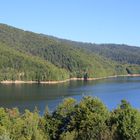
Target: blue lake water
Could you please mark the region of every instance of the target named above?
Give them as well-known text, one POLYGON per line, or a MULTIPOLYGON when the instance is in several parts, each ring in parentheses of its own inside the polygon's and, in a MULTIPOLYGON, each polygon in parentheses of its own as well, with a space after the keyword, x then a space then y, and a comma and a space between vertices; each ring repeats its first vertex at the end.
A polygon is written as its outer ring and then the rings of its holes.
POLYGON ((116 108, 122 99, 126 99, 127 100, 131 103, 133 107, 140 109, 140 77, 121 77, 119 78, 113 78, 100 80, 92 81, 73 81, 65 83, 57 84, 53 85, 39 84, 11 84, 3 85, 5 84, 0 84, 0 107, 12 108, 13 107, 18 107, 20 111, 22 111, 27 108, 27 109, 34 110, 35 106, 40 110, 41 114, 42 114, 46 107, 47 106, 49 107, 50 111, 54 110, 59 103, 65 98, 70 97, 72 97, 79 101, 80 101, 82 97, 87 95, 97 97, 110 109, 116 108))

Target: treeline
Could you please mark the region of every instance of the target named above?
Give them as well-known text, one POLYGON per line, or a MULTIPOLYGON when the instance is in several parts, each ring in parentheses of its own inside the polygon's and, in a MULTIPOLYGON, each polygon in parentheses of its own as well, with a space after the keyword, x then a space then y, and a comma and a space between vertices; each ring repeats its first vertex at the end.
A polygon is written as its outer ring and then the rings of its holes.
POLYGON ((9 109, 0 108, 0 140, 136 140, 140 139, 140 111, 135 109, 126 101, 122 100, 120 105, 116 109, 109 111, 103 103, 99 99, 87 96, 89 97, 83 97, 83 99, 78 103, 72 98, 65 99, 56 109, 56 110, 51 113, 50 114, 47 108, 43 116, 40 116, 37 108, 33 113, 26 109, 24 113, 20 113, 17 108, 9 109))

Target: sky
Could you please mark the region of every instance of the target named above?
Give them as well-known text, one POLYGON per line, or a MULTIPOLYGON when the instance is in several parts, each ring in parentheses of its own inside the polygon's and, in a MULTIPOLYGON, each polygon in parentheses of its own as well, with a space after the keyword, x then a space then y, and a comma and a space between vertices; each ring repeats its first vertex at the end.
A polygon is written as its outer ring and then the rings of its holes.
POLYGON ((0 23, 8 24, 22 29, 32 31, 37 33, 41 33, 67 39, 78 41, 96 43, 110 43, 125 44, 137 46, 140 46, 140 0, 0 0, 0 23))

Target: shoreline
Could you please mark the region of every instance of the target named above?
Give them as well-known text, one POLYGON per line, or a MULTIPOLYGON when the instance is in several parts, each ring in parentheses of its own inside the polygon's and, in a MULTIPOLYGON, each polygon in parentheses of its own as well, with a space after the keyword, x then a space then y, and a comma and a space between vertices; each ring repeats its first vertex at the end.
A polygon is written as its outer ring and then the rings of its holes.
POLYGON ((126 75, 116 75, 103 77, 93 78, 89 78, 85 80, 84 78, 72 78, 64 80, 58 81, 39 81, 41 82, 35 81, 26 81, 16 80, 14 81, 10 80, 0 81, 0 84, 56 84, 63 83, 71 81, 85 81, 83 80, 87 81, 91 81, 105 79, 111 78, 124 77, 140 77, 140 74, 128 74, 126 75))

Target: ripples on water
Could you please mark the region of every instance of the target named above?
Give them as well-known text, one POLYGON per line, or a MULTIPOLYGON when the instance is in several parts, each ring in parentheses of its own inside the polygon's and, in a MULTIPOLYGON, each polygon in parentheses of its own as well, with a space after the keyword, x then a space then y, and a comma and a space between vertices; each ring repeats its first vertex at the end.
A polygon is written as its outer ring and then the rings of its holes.
POLYGON ((0 84, 0 106, 9 108, 13 107, 17 107, 22 111, 26 108, 31 109, 29 110, 33 111, 36 105, 42 114, 46 106, 48 106, 50 110, 54 110, 57 105, 65 98, 68 97, 72 97, 78 100, 79 101, 82 97, 83 96, 89 95, 91 96, 95 96, 101 99, 106 105, 109 109, 112 109, 116 107, 120 102, 120 100, 125 99, 129 101, 133 106, 139 109, 140 107, 140 77, 119 77, 121 78, 116 78, 106 79, 94 81, 73 81, 61 84, 52 85, 48 85, 42 84, 43 85, 33 84, 20 84, 16 85, 14 84, 4 85, 0 84))

